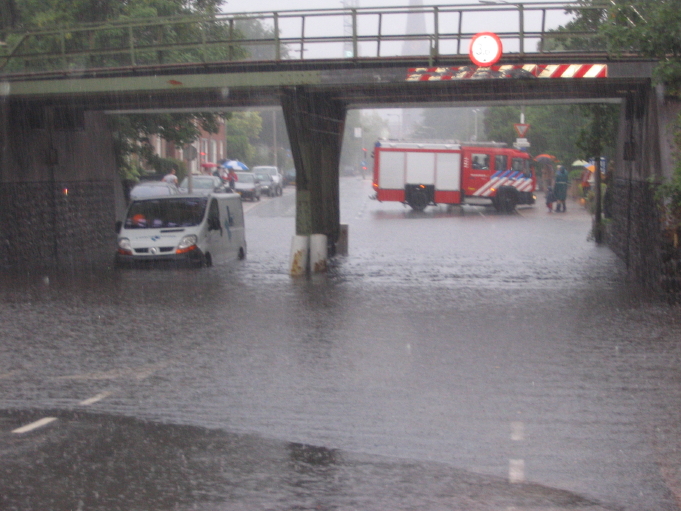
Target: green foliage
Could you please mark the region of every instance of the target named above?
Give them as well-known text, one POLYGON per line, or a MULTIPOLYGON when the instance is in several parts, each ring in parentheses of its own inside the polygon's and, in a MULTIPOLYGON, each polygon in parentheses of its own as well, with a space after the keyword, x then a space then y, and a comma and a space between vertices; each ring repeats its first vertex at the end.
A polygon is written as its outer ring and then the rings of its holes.
MULTIPOLYGON (((197 44, 203 40, 212 41, 259 39, 274 35, 257 20, 239 20, 233 33, 229 23, 217 20, 209 22, 218 12, 221 0, 10 0, 1 0, 3 20, 0 29, 8 27, 22 31, 71 26, 78 23, 97 23, 149 19, 149 23, 133 28, 134 41, 139 45, 178 44, 197 44), (171 23, 167 17, 178 16, 186 17, 194 15, 208 16, 208 20, 201 23, 171 23)), ((157 135, 179 147, 189 144, 198 138, 202 129, 211 133, 217 133, 219 116, 230 118, 222 113, 197 113, 136 115, 117 116, 112 119, 117 161, 122 176, 133 179, 138 176, 141 160, 156 167, 160 160, 149 143, 149 136, 157 135)), ((111 24, 104 30, 66 32, 65 43, 68 50, 83 51, 83 56, 71 63, 79 67, 129 65, 128 31, 111 24), (119 53, 113 52, 97 55, 87 55, 87 51, 114 47, 126 50, 119 53)), ((136 52, 136 64, 154 64, 168 62, 187 62, 255 58, 270 58, 274 48, 255 44, 244 48, 222 44, 201 49, 154 50, 136 52)), ((248 162, 252 159, 254 152, 251 142, 257 138, 256 125, 242 127, 243 119, 236 119, 230 130, 232 140, 227 142, 232 156, 248 162)), ((31 51, 55 51, 61 43, 55 35, 36 41, 31 51)), ((287 56, 284 49, 281 57, 287 56)), ((43 62, 34 66, 45 66, 43 62)))
POLYGON ((655 69, 655 76, 658 82, 666 84, 669 93, 681 95, 681 6, 678 0, 612 0, 608 20, 601 28, 609 43, 610 50, 616 53, 629 50, 660 61, 655 69))
POLYGON ((605 51, 607 47, 606 37, 598 33, 600 27, 607 21, 608 10, 597 5, 602 5, 602 1, 580 0, 576 3, 577 7, 566 9, 566 14, 572 14, 576 17, 564 26, 548 31, 548 36, 540 43, 543 51, 572 51, 601 49, 605 51))
POLYGON ((598 156, 613 156, 616 142, 619 117, 619 111, 617 106, 606 104, 588 104, 578 106, 587 122, 580 129, 575 143, 580 152, 579 157, 583 159, 592 158, 598 156))
POLYGON ((179 182, 181 182, 187 174, 187 170, 185 162, 181 160, 173 158, 164 158, 155 154, 150 158, 149 163, 158 175, 163 175, 168 174, 171 170, 175 170, 179 182))
POLYGON ((226 124, 226 137, 228 154, 228 158, 242 161, 252 167, 256 155, 256 151, 253 145, 258 139, 262 128, 262 119, 259 112, 250 111, 248 112, 240 112, 234 113, 226 124))
POLYGON ((678 230, 681 229, 681 148, 681 118, 678 118, 674 136, 676 148, 676 164, 670 179, 665 180, 661 183, 651 182, 655 190, 655 196, 661 213, 663 224, 666 228, 674 229, 678 230))
MULTIPOLYGON (((525 107, 525 122, 531 126, 526 136, 531 144, 530 152, 535 155, 545 153, 555 156, 559 161, 568 166, 575 160, 584 158, 576 147, 579 130, 589 122, 587 114, 577 105, 536 105, 525 107)), ((517 106, 503 106, 501 107, 491 107, 486 110, 484 121, 484 128, 489 140, 505 142, 510 148, 518 136, 513 125, 519 123, 521 107, 517 106)), ((614 146, 616 140, 609 131, 603 135, 607 138, 607 148, 614 146)))

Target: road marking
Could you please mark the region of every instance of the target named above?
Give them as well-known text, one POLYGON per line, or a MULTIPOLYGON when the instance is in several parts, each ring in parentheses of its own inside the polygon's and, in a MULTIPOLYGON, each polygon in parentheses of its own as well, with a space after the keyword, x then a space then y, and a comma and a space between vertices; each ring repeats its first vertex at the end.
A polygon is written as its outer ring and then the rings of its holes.
POLYGON ((100 401, 113 394, 111 393, 113 392, 106 391, 101 393, 100 393, 90 398, 84 400, 78 403, 79 405, 84 406, 88 406, 100 401))
POLYGON ((55 378, 59 380, 110 380, 128 377, 132 377, 140 381, 145 379, 153 374, 157 371, 165 368, 169 366, 171 361, 153 364, 149 364, 133 368, 122 368, 99 372, 62 376, 55 378))
POLYGON ((523 441, 525 437, 524 430, 524 423, 519 421, 512 421, 511 424, 511 441, 523 441))
POLYGON ((3 373, 0 373, 0 379, 8 379, 13 377, 23 372, 23 369, 19 370, 14 370, 3 373))
POLYGON ((16 429, 12 431, 12 433, 19 434, 26 433, 46 425, 58 419, 54 417, 46 417, 39 420, 16 429))
POLYGON ((509 483, 523 483, 525 480, 525 463, 523 459, 509 459, 509 483))

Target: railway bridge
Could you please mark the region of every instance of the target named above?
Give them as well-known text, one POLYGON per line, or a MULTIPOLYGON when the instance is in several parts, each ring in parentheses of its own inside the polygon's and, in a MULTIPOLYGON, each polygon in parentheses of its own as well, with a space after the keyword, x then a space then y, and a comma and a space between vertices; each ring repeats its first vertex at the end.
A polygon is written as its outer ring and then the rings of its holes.
POLYGON ((297 173, 296 234, 326 234, 333 247, 340 234, 338 168, 346 112, 351 108, 414 107, 551 103, 619 103, 620 123, 616 165, 615 203, 609 243, 637 276, 649 283, 657 278, 650 242, 658 242, 655 211, 647 179, 670 174, 672 156, 666 126, 678 110, 651 81, 655 63, 630 53, 609 54, 598 32, 557 30, 556 19, 570 20, 563 3, 549 3, 306 10, 230 14, 208 17, 162 18, 62 27, 32 33, 5 33, 0 52, 0 265, 5 267, 99 265, 111 264, 117 201, 123 197, 115 161, 113 136, 106 121, 108 115, 134 112, 226 110, 254 107, 282 106, 297 173), (490 68, 472 64, 467 48, 474 34, 484 31, 496 32, 504 46, 502 58, 490 68), (406 35, 395 28, 416 11, 426 18, 426 32, 406 35), (592 41, 577 52, 569 50, 575 40, 592 41), (254 36, 249 30, 254 24, 266 28, 254 36), (423 48, 405 56, 402 48, 423 48))

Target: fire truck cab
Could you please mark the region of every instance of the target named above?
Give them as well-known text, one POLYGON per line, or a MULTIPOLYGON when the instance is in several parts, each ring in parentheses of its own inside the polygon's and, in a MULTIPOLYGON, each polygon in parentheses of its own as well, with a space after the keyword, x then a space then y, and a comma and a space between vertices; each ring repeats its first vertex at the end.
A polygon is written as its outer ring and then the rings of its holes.
POLYGON ((373 186, 376 193, 375 198, 380 201, 398 201, 408 205, 417 211, 422 211, 427 205, 448 204, 460 204, 486 198, 499 212, 512 212, 517 204, 533 204, 536 181, 530 165, 530 157, 527 153, 506 147, 500 143, 478 144, 402 142, 392 141, 379 141, 375 144, 373 186))

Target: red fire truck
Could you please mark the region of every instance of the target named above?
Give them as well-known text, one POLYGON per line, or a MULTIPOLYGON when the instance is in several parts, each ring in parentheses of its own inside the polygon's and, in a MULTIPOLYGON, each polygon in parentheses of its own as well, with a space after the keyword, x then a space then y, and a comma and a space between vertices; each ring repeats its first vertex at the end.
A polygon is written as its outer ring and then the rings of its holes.
POLYGON ((376 193, 373 198, 379 201, 396 201, 408 205, 416 211, 422 211, 429 205, 446 204, 481 203, 476 199, 486 199, 499 211, 509 213, 519 204, 534 204, 536 181, 529 154, 506 146, 500 143, 479 143, 472 145, 461 143, 429 143, 381 140, 376 143, 374 153, 373 187, 376 193))

